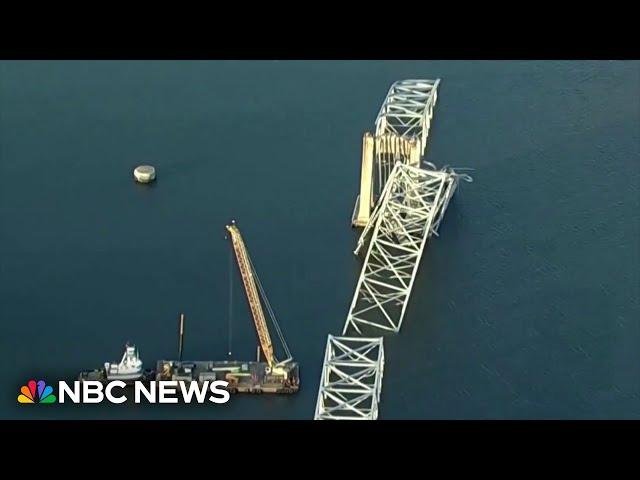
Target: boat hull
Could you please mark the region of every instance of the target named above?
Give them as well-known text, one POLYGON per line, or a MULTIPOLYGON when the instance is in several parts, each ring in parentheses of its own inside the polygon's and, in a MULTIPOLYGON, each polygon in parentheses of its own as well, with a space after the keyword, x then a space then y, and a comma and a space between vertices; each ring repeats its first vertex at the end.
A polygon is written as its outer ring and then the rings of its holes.
POLYGON ((142 378, 143 375, 142 372, 135 374, 107 374, 105 378, 109 381, 114 381, 118 380, 125 381, 134 381, 142 378))

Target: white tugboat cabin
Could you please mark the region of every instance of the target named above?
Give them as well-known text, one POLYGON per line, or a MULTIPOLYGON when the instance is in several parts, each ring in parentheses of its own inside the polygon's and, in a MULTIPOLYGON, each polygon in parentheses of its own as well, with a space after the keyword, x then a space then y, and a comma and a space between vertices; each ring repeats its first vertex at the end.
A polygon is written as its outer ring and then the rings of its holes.
POLYGON ((143 376, 143 362, 140 360, 136 346, 127 344, 122 359, 118 364, 108 362, 104 363, 107 380, 137 380, 143 376))

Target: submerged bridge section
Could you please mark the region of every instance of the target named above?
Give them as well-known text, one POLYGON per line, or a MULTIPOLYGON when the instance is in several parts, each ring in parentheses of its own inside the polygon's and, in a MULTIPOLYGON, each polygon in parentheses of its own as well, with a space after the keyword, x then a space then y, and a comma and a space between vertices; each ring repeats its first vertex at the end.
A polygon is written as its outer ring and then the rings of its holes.
POLYGON ((389 178, 374 215, 362 234, 355 253, 360 251, 370 230, 373 230, 363 266, 343 331, 344 335, 352 329, 361 334, 361 326, 367 325, 387 331, 399 332, 405 315, 407 305, 427 239, 437 228, 446 210, 447 205, 457 186, 457 177, 446 171, 428 171, 397 162, 389 178))
POLYGON ((437 169, 431 164, 420 165, 427 141, 440 80, 402 80, 392 85, 376 118, 375 134, 365 133, 363 137, 360 191, 352 216, 352 226, 364 228, 354 253, 358 255, 370 237, 362 269, 341 337, 328 336, 314 419, 377 419, 380 399, 384 364, 383 336, 360 337, 364 330, 399 333, 424 249, 429 236, 436 234, 450 200, 455 192, 460 178, 471 180, 467 175, 460 175, 450 168, 437 169))
POLYGON ((391 133, 407 139, 417 139, 420 143, 420 153, 424 154, 433 114, 433 109, 437 100, 437 89, 441 80, 410 80, 397 81, 391 86, 383 103, 376 119, 376 136, 391 133))
POLYGON ((368 338, 336 337, 329 334, 326 348, 318 398, 315 414, 315 419, 352 420, 375 420, 378 415, 378 406, 380 398, 382 377, 384 362, 384 354, 382 338, 368 338))
POLYGON ((363 227, 369 222, 371 213, 376 201, 376 197, 380 196, 396 163, 399 162, 416 167, 420 167, 420 160, 425 150, 437 97, 437 90, 440 80, 403 80, 394 83, 390 88, 375 121, 375 134, 365 133, 363 139, 360 190, 352 217, 352 226, 363 227))

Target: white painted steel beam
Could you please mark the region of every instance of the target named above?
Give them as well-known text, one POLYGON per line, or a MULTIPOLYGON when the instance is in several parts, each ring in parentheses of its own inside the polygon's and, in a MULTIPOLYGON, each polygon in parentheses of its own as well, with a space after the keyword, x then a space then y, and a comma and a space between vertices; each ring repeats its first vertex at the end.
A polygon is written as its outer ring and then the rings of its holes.
POLYGON ((376 137, 388 133, 394 133, 408 139, 415 138, 419 140, 422 154, 424 154, 434 108, 437 100, 437 89, 441 80, 411 79, 394 82, 391 86, 376 119, 376 137))
POLYGON ((352 328, 360 335, 363 324, 388 331, 399 332, 427 238, 437 230, 450 199, 456 188, 458 176, 450 171, 431 171, 413 167, 399 162, 395 165, 371 220, 361 235, 356 252, 362 247, 368 234, 372 230, 371 239, 349 312, 342 333, 347 334, 352 328))
POLYGON ((352 226, 365 226, 355 251, 356 255, 364 247, 367 237, 371 237, 362 269, 341 337, 328 336, 314 419, 377 419, 384 363, 383 338, 359 338, 364 327, 396 332, 400 330, 426 242, 437 231, 460 178, 471 181, 467 175, 460 175, 450 168, 438 169, 428 161, 420 168, 426 145, 440 80, 401 80, 392 85, 377 116, 375 135, 363 144, 363 160, 360 200, 368 203, 361 205, 357 201, 352 217, 352 226), (370 205, 373 189, 379 194, 371 213, 370 205))
POLYGON ((337 337, 329 334, 327 343, 314 420, 377 420, 384 365, 383 338, 337 337))

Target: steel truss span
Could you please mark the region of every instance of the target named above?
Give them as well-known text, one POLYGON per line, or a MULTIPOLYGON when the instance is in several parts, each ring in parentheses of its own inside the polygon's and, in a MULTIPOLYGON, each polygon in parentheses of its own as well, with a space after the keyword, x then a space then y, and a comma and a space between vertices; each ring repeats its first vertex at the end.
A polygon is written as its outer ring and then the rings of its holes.
POLYGON ((424 154, 434 108, 437 100, 437 89, 441 79, 431 80, 408 79, 395 82, 390 88, 376 119, 376 136, 392 133, 408 139, 417 138, 420 142, 421 153, 424 154))
POLYGON ((366 325, 388 331, 399 332, 427 238, 437 230, 449 202, 456 189, 458 176, 449 170, 431 171, 396 163, 370 222, 361 235, 356 252, 362 247, 369 232, 373 231, 363 266, 342 334, 348 334, 352 329, 361 334, 361 326, 366 325))
POLYGON ((378 408, 380 397, 384 364, 383 338, 339 337, 329 335, 326 348, 314 420, 376 420, 378 416, 378 408))
POLYGON ((468 175, 460 174, 448 167, 438 170, 433 164, 422 160, 425 151, 440 80, 404 80, 396 82, 391 86, 376 119, 375 134, 365 133, 363 137, 360 191, 351 219, 352 227, 364 227, 354 253, 359 254, 370 237, 363 265, 341 337, 328 336, 314 419, 354 419, 377 420, 384 363, 383 340, 382 333, 400 331, 423 251, 429 237, 436 234, 460 179, 472 181, 468 175), (375 330, 370 336, 368 330, 375 330))

